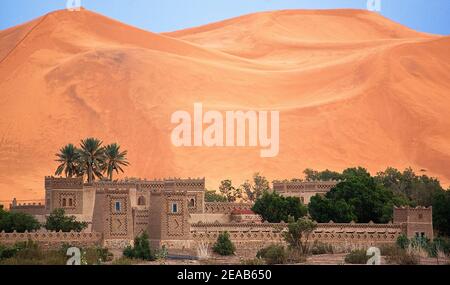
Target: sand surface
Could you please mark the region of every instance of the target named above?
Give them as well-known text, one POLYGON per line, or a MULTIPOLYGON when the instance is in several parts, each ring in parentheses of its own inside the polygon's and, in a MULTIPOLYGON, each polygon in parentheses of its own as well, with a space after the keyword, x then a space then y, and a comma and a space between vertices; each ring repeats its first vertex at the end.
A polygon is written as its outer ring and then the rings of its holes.
POLYGON ((117 142, 129 151, 130 166, 124 176, 149 178, 180 177, 206 177, 208 188, 216 188, 221 179, 231 178, 237 185, 259 170, 270 179, 301 177, 304 168, 341 170, 348 167, 362 165, 374 173, 390 166, 401 168, 411 166, 417 171, 425 170, 448 185, 450 175, 450 38, 416 32, 374 13, 354 10, 306 11, 280 11, 248 15, 196 28, 162 34, 157 34, 132 27, 89 11, 78 12, 58 11, 0 33, 0 199, 42 199, 44 191, 44 176, 52 175, 57 166, 54 155, 61 146, 70 142, 77 143, 84 137, 95 136, 106 142, 117 142), (274 158, 260 158, 259 148, 176 148, 169 142, 173 126, 170 122, 171 114, 179 109, 193 112, 194 102, 201 102, 206 110, 280 110, 280 154, 274 158))

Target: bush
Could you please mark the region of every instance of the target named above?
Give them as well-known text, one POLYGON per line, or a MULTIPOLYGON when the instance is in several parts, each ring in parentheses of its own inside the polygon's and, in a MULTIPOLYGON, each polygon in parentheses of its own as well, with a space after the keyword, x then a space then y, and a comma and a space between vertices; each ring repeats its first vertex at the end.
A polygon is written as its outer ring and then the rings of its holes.
POLYGON ((407 236, 403 234, 398 237, 396 242, 397 246, 401 248, 401 249, 405 249, 408 248, 409 244, 409 240, 407 236))
POLYGON ((106 248, 98 247, 94 247, 92 248, 87 248, 83 250, 82 251, 82 258, 85 262, 86 264, 91 265, 99 265, 105 262, 112 261, 113 259, 113 254, 106 248))
POLYGON ((230 241, 230 236, 228 232, 222 232, 218 237, 217 242, 214 244, 213 249, 214 252, 220 255, 225 256, 233 255, 235 252, 235 247, 231 240, 230 241))
POLYGON ((4 231, 8 233, 11 233, 15 231, 19 233, 22 233, 26 231, 31 231, 38 230, 41 226, 37 220, 31 215, 23 213, 15 212, 7 212, 1 209, 0 210, 0 232, 4 231))
POLYGON ((402 249, 398 249, 398 251, 391 255, 386 257, 386 261, 388 264, 407 265, 415 265, 419 264, 419 257, 412 252, 402 249))
POLYGON ((273 223, 278 223, 282 221, 288 222, 290 216, 296 220, 303 217, 307 214, 307 207, 302 203, 298 197, 285 197, 275 192, 270 193, 266 191, 257 199, 252 209, 256 213, 260 215, 266 221, 273 223))
POLYGON ((156 260, 156 257, 153 251, 151 250, 147 232, 144 232, 139 236, 135 238, 134 243, 134 247, 129 246, 124 249, 123 254, 126 257, 132 259, 138 259, 152 261, 156 260))
POLYGON ((52 231, 56 231, 69 232, 71 231, 80 232, 88 227, 86 222, 78 222, 74 216, 66 216, 64 209, 55 209, 47 218, 47 220, 44 226, 47 230, 52 231))
POLYGON ((350 252, 345 258, 345 262, 349 264, 367 264, 368 261, 370 257, 368 256, 366 250, 362 249, 358 249, 350 252))
POLYGON ((52 251, 45 251, 41 250, 37 244, 31 241, 26 242, 18 243, 17 242, 14 246, 10 247, 5 251, 3 251, 2 258, 0 258, 0 265, 65 265, 67 258, 63 252, 54 250, 52 251))
POLYGON ((264 259, 266 263, 270 265, 275 264, 285 264, 287 261, 287 254, 286 250, 284 246, 278 245, 271 245, 258 251, 257 255, 256 257, 260 259, 264 259))
POLYGON ((311 253, 314 255, 329 254, 333 254, 334 252, 333 247, 329 244, 324 243, 317 241, 315 241, 311 249, 311 253))

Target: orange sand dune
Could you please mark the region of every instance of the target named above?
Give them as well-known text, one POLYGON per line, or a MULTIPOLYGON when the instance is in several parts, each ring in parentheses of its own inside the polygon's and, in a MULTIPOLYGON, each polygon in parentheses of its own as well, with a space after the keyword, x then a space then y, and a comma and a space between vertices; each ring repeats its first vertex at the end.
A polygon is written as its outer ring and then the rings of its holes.
POLYGON ((108 142, 117 142, 129 151, 130 166, 125 175, 149 178, 162 177, 206 177, 209 188, 216 187, 221 179, 230 178, 238 184, 258 170, 271 179, 299 177, 305 167, 340 170, 347 167, 361 165, 375 172, 390 166, 401 168, 411 166, 417 170, 425 169, 446 183, 450 181, 450 59, 450 38, 418 33, 373 13, 355 10, 307 11, 281 11, 253 14, 192 29, 163 34, 156 34, 137 29, 88 11, 76 12, 58 11, 17 27, 0 32, 0 200, 19 199, 39 199, 43 197, 43 176, 52 174, 55 168, 54 153, 63 145, 92 135, 108 142), (177 110, 192 111, 194 102, 202 102, 205 109, 229 110, 242 109, 257 109, 280 110, 280 154, 274 158, 259 158, 259 148, 174 148, 170 141, 170 115, 177 110))

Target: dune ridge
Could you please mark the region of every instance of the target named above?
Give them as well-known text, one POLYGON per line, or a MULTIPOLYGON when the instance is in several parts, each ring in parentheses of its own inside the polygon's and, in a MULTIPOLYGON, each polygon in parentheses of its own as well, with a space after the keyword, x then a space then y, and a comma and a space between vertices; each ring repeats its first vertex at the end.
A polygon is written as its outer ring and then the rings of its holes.
POLYGON ((339 170, 360 164, 373 172, 383 170, 388 166, 403 168, 410 166, 437 177, 447 185, 450 180, 450 117, 450 59, 448 55, 450 37, 419 33, 371 12, 356 10, 289 10, 251 14, 195 28, 160 34, 153 33, 135 28, 87 10, 78 12, 58 11, 0 33, 0 200, 43 198, 43 177, 52 173, 56 167, 53 156, 62 145, 90 136, 100 137, 104 142, 117 142, 129 151, 130 166, 124 176, 149 178, 206 176, 209 188, 215 189, 221 179, 231 178, 238 185, 258 170, 271 179, 301 177, 304 168, 339 170), (177 110, 192 111, 194 102, 202 102, 205 109, 221 110, 256 109, 280 110, 280 154, 272 159, 259 158, 259 148, 174 148, 170 142, 170 115, 177 110))

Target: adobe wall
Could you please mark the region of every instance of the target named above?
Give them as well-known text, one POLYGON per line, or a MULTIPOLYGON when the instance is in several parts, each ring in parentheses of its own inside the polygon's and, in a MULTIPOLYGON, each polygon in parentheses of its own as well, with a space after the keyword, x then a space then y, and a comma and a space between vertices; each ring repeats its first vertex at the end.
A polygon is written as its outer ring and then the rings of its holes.
POLYGON ((273 181, 273 190, 283 196, 288 197, 297 197, 305 204, 309 204, 312 197, 318 194, 324 195, 328 192, 335 186, 340 182, 336 181, 282 181, 273 181))
MULTIPOLYGON (((190 249, 194 252, 200 244, 205 243, 212 247, 220 233, 225 231, 229 232, 231 239, 236 247, 236 254, 243 257, 255 257, 258 250, 271 244, 285 244, 282 233, 286 228, 286 224, 282 223, 278 224, 272 224, 268 223, 258 224, 253 223, 249 224, 235 223, 225 224, 211 223, 199 223, 191 225, 191 235, 192 241, 190 249)), ((395 224, 343 224, 328 223, 324 224, 318 224, 317 229, 310 235, 310 242, 318 241, 329 244, 338 249, 357 248, 364 248, 375 245, 391 244, 395 243, 397 239, 405 230, 401 225, 395 224)))
POLYGON ((231 214, 233 211, 238 210, 251 210, 251 209, 253 205, 251 204, 243 203, 239 203, 217 202, 205 202, 205 204, 204 213, 211 214, 231 214))
POLYGON ((419 207, 415 208, 405 207, 394 207, 393 220, 395 224, 404 225, 406 229, 406 234, 408 238, 412 238, 416 236, 425 236, 430 239, 434 238, 433 224, 432 220, 432 207, 419 207))
POLYGON ((86 233, 84 232, 80 233, 74 232, 67 233, 59 232, 40 231, 38 232, 12 233, 8 233, 0 232, 0 244, 5 245, 11 246, 18 242, 25 242, 31 240, 35 242, 44 249, 60 249, 63 245, 67 244, 78 247, 82 248, 86 247, 101 246, 102 244, 102 234, 97 232, 86 233))

